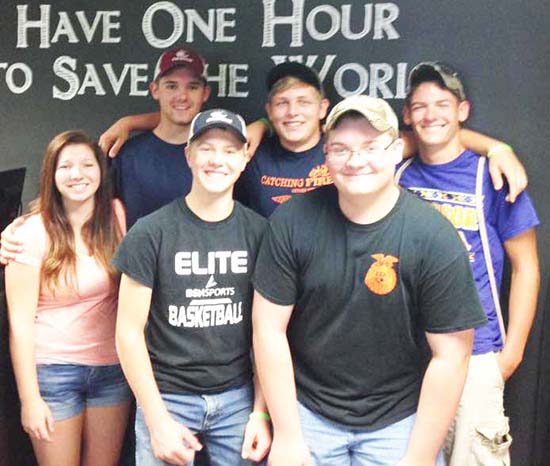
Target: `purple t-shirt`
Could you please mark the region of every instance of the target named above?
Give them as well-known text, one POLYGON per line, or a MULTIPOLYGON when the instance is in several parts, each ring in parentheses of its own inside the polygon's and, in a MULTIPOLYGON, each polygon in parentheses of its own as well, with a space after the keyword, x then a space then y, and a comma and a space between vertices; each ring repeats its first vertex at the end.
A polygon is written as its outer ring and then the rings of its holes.
MULTIPOLYGON (((449 163, 437 165, 424 164, 418 155, 403 172, 398 183, 429 202, 453 223, 468 250, 475 280, 480 298, 488 317, 488 325, 476 329, 473 354, 482 354, 493 351, 499 351, 503 345, 499 327, 495 304, 491 293, 488 272, 480 237, 475 200, 476 177, 479 155, 467 150, 458 157, 449 163)), ((504 242, 538 225, 539 221, 532 202, 527 193, 522 193, 512 205, 505 200, 507 189, 494 190, 486 164, 484 168, 483 181, 484 209, 485 219, 498 290, 500 290, 505 253, 504 242)))

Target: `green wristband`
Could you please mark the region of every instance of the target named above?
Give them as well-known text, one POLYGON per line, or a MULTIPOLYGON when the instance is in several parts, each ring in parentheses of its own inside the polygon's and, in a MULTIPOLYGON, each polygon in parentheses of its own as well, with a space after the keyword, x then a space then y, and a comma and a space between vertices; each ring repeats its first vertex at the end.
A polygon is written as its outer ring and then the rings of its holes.
POLYGON ((269 421, 271 420, 271 418, 269 414, 265 412, 259 411, 253 411, 249 416, 250 419, 254 419, 252 418, 259 419, 269 421))
POLYGON ((508 144, 504 143, 500 143, 490 148, 487 154, 487 158, 489 159, 494 156, 500 153, 505 152, 514 152, 512 147, 508 144))

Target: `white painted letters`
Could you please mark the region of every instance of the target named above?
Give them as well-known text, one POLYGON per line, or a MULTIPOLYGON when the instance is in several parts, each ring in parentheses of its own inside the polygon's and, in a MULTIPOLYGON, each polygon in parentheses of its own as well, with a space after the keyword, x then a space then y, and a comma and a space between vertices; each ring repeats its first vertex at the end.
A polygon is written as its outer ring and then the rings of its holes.
POLYGON ((248 254, 247 251, 212 251, 208 252, 205 261, 198 251, 183 251, 175 254, 174 263, 175 269, 175 273, 179 275, 201 275, 226 274, 230 272, 234 274, 238 274, 247 273, 248 254))

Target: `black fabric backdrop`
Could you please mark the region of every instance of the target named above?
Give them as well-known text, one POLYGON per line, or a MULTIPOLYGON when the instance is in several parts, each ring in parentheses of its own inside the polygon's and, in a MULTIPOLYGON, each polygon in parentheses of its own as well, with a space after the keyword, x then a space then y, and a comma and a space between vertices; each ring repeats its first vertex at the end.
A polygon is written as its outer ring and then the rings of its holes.
MULTIPOLYGON (((404 77, 412 65, 422 60, 444 60, 462 71, 473 110, 467 125, 512 143, 526 164, 530 177, 529 188, 542 222, 538 232, 542 269, 542 282, 538 314, 522 366, 508 384, 506 402, 514 434, 513 463, 522 466, 550 464, 544 450, 550 439, 550 353, 548 267, 550 250, 547 178, 550 174, 546 159, 550 63, 550 2, 539 0, 518 1, 512 0, 398 0, 391 2, 284 0, 176 0, 172 2, 97 0, 93 2, 62 0, 43 4, 34 0, 22 3, 3 0, 0 4, 0 130, 2 137, 0 169, 27 166, 24 202, 36 196, 40 162, 46 143, 57 133, 70 128, 81 128, 97 137, 117 116, 155 109, 155 104, 145 92, 161 49, 185 43, 201 52, 209 63, 213 95, 207 106, 226 106, 242 113, 249 120, 263 115, 265 73, 278 60, 287 58, 304 60, 320 71, 333 104, 348 93, 363 92, 387 98, 399 112, 404 94, 404 77)), ((24 464, 21 458, 12 464, 24 464)))

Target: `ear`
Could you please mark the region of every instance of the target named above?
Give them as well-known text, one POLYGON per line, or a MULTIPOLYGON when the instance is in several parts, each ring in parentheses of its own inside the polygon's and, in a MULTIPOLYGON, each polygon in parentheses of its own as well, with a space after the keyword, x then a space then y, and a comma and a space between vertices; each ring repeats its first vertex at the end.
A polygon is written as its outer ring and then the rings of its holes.
POLYGON ((265 109, 268 119, 271 120, 271 105, 269 100, 268 100, 265 105, 265 109))
POLYGON ((470 107, 470 102, 466 100, 460 102, 458 108, 458 118, 460 123, 464 122, 468 119, 470 111, 471 105, 470 107))
POLYGON ((207 101, 211 94, 211 88, 209 85, 205 85, 204 90, 204 92, 202 101, 203 105, 207 101))
POLYGON ((329 106, 330 106, 330 102, 328 98, 323 98, 320 103, 320 107, 319 120, 321 120, 325 118, 327 114, 329 106))
POLYGON ((243 152, 242 157, 240 157, 238 170, 240 175, 245 170, 247 165, 251 158, 251 157, 248 150, 248 144, 245 144, 243 148, 243 152))
POLYGON ((185 155, 188 164, 189 166, 190 156, 190 146, 188 143, 185 147, 184 151, 185 155))
POLYGON ((396 165, 402 161, 403 159, 404 143, 403 139, 399 138, 392 143, 390 156, 393 164, 396 165))
POLYGON ((402 109, 403 121, 406 125, 410 126, 412 122, 411 120, 411 116, 410 109, 408 105, 409 104, 405 104, 402 109))
POLYGON ((149 88, 151 96, 155 99, 153 100, 158 100, 158 93, 159 87, 156 81, 151 81, 149 85, 149 88))
POLYGON ((251 160, 252 156, 250 153, 249 149, 249 145, 247 141, 244 146, 243 148, 246 162, 247 163, 251 160))

